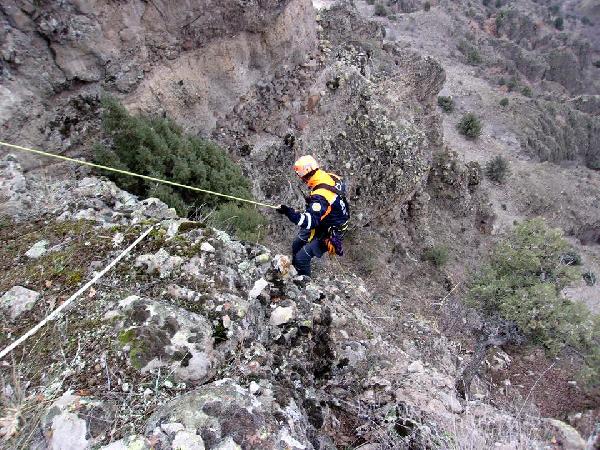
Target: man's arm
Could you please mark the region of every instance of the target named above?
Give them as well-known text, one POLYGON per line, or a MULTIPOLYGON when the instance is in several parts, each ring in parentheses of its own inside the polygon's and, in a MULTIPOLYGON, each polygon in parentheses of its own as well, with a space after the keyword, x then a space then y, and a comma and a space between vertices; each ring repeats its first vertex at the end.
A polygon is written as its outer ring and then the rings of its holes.
POLYGON ((316 228, 320 223, 321 217, 327 207, 327 202, 315 196, 311 198, 307 204, 306 210, 304 213, 300 213, 293 209, 285 205, 282 205, 276 210, 280 213, 286 215, 291 222, 304 229, 308 230, 316 228))

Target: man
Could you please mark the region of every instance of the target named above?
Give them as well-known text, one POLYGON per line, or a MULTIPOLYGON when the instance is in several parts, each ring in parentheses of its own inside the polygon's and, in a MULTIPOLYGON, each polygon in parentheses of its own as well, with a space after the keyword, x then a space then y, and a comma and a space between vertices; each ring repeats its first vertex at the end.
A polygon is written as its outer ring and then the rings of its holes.
POLYGON ((298 235, 292 244, 293 264, 300 275, 311 276, 311 259, 315 257, 319 258, 326 252, 339 255, 343 254, 342 244, 343 234, 346 229, 350 214, 349 208, 345 195, 345 188, 340 178, 321 169, 316 160, 309 154, 298 159, 294 165, 294 171, 311 190, 306 200, 306 209, 303 214, 285 205, 281 205, 277 210, 300 228, 298 235))

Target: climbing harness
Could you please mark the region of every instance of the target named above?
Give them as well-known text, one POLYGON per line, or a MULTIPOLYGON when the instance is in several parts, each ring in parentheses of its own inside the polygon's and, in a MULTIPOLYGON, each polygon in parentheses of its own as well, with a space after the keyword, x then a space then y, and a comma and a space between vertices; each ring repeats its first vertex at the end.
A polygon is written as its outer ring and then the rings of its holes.
POLYGON ((277 209, 279 207, 247 199, 237 197, 225 194, 196 187, 185 185, 171 181, 148 176, 110 167, 72 158, 43 151, 4 142, 0 141, 0 145, 44 156, 50 157, 91 167, 103 170, 121 174, 140 178, 155 182, 204 193, 230 199, 233 200, 252 204, 273 209, 277 209))
POLYGON ((331 227, 328 231, 328 236, 324 240, 328 253, 335 255, 342 256, 344 255, 343 244, 343 240, 344 234, 348 227, 348 221, 342 225, 338 227, 331 227))

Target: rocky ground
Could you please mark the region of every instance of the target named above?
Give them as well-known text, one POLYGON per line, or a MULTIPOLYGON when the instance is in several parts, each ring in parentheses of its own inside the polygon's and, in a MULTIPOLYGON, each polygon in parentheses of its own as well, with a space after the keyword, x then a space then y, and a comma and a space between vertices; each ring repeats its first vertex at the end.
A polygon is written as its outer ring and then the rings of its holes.
MULTIPOLYGON (((433 2, 430 12, 418 6, 409 14, 398 14, 394 17, 372 17, 386 27, 388 39, 433 57, 442 64, 446 72, 446 82, 440 94, 454 98, 454 112, 444 114, 444 143, 464 161, 476 161, 483 165, 495 155, 507 157, 513 175, 504 186, 482 179, 482 187, 488 194, 489 213, 494 219, 491 233, 495 235, 509 229, 515 221, 530 217, 541 216, 570 235, 570 242, 583 257, 585 265, 597 272, 599 260, 598 247, 585 237, 598 221, 599 179, 585 155, 597 155, 599 150, 595 136, 598 129, 597 110, 577 107, 581 100, 590 105, 598 99, 598 69, 590 63, 598 58, 598 41, 593 35, 594 26, 587 24, 583 17, 598 22, 597 13, 585 5, 562 5, 560 14, 568 16, 564 31, 556 30, 549 18, 549 4, 524 2, 495 5, 472 4, 470 9, 453 2, 433 2), (482 137, 475 141, 469 141, 459 134, 456 125, 464 113, 474 111, 480 116, 484 125, 482 137), (566 55, 575 48, 584 49, 579 55, 580 71, 556 61, 548 61, 551 47, 566 55), (548 67, 535 75, 519 66, 520 60, 502 54, 510 46, 530 62, 534 60, 548 67), (459 47, 464 38, 475 45, 481 56, 479 64, 469 64, 459 47), (549 74, 574 69, 568 83, 546 78, 549 74), (509 80, 515 76, 520 87, 511 92, 500 80, 509 80), (533 90, 532 98, 523 94, 521 86, 529 86, 533 90), (508 107, 499 105, 502 98, 508 98, 508 107), (551 159, 554 163, 540 163, 540 159, 551 159), (500 29, 495 27, 499 16, 502 22, 500 29), (573 123, 568 117, 578 117, 573 123)), ((550 371, 548 376, 542 378, 537 404, 545 414, 573 416, 579 408, 597 408, 597 399, 582 398, 568 378, 572 367, 561 373, 550 371), (555 396, 543 394, 556 388, 559 379, 560 389, 571 401, 556 404, 555 396)), ((476 249, 486 246, 485 239, 473 248, 473 236, 463 233, 464 223, 457 214, 445 214, 443 205, 448 202, 432 192, 436 205, 431 208, 430 226, 440 241, 452 246, 461 266, 447 269, 459 277, 476 249)), ((517 389, 527 393, 532 386, 522 372, 535 372, 549 364, 518 352, 512 365, 494 376, 498 381, 519 379, 517 389)), ((598 289, 582 282, 567 290, 566 295, 577 301, 583 301, 594 311, 598 311, 598 289)), ((373 15, 374 7, 359 1, 356 6, 366 15, 373 15)))
MULTIPOLYGON (((100 134, 98 95, 104 90, 119 96, 131 110, 170 115, 186 128, 220 142, 253 179, 255 196, 270 203, 303 204, 300 190, 290 182, 289 165, 307 150, 349 180, 355 221, 347 239, 347 258, 320 261, 314 282, 295 276, 286 256, 291 227, 271 214, 267 246, 237 241, 224 232, 184 220, 157 199, 138 199, 82 169, 0 151, 0 250, 2 309, 0 349, 38 322, 151 225, 156 229, 59 321, 53 322, 1 364, 1 445, 6 448, 423 448, 582 448, 593 448, 600 401, 598 394, 578 384, 575 360, 566 355, 554 362, 534 348, 496 348, 467 400, 457 398, 453 385, 470 353, 478 319, 460 305, 466 279, 481 263, 491 245, 518 220, 540 215, 566 232, 587 269, 600 274, 600 179, 598 175, 598 69, 592 63, 600 57, 595 23, 600 23, 593 1, 564 2, 556 13, 545 2, 440 2, 393 1, 386 4, 389 15, 374 15, 376 6, 360 1, 337 4, 299 0, 276 2, 191 2, 187 9, 159 0, 124 4, 66 2, 64 7, 7 2, 0 5, 2 62, 0 68, 0 138, 86 157, 100 134), (481 167, 496 154, 509 158, 512 175, 507 184, 497 185, 484 177, 481 167), (470 110, 482 116, 484 130, 479 140, 467 141, 455 125, 470 110), (424 248, 444 244, 451 258, 442 269, 420 259, 424 248), (445 114, 437 105, 437 94, 453 96, 455 111, 445 114), (477 49, 481 60, 473 64, 466 42, 477 49), (566 17, 562 32, 553 25, 559 14, 566 17)), ((598 312, 598 288, 582 281, 565 293, 598 312)))
MULTIPOLYGON (((481 383, 473 400, 459 402, 453 389, 462 351, 437 331, 437 325, 409 312, 398 316, 398 305, 388 296, 371 291, 361 278, 349 272, 311 282, 295 275, 287 257, 273 254, 265 247, 237 242, 225 233, 179 219, 160 201, 149 199, 142 202, 105 181, 89 177, 65 186, 63 182, 44 183, 64 200, 78 199, 57 211, 51 202, 45 203, 38 220, 15 226, 9 220, 2 224, 3 293, 2 348, 48 314, 77 287, 124 249, 143 230, 152 224, 157 228, 127 259, 83 297, 61 320, 52 323, 11 355, 2 368, 4 415, 2 421, 5 448, 83 448, 87 446, 106 448, 340 448, 378 442, 386 448, 438 446, 529 448, 545 437, 538 419, 514 417, 488 404, 488 387, 481 383), (15 292, 14 285, 26 285, 27 292, 15 292), (27 302, 15 302, 11 292, 27 302)), ((11 195, 12 202, 26 205, 37 180, 25 180, 27 188, 11 195)), ((15 162, 4 162, 3 180, 23 176, 15 162)), ((568 425, 547 423, 549 436, 561 436, 568 425)))

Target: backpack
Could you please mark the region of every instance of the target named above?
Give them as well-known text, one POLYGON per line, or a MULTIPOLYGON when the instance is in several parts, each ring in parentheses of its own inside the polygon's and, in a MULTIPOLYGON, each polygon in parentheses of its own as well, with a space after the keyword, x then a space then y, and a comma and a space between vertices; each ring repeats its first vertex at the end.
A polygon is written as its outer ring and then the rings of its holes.
POLYGON ((340 204, 343 210, 346 214, 348 218, 346 222, 340 226, 333 226, 329 228, 327 236, 324 240, 327 250, 331 254, 343 256, 344 252, 342 243, 344 235, 348 227, 348 223, 350 218, 350 206, 347 199, 347 183, 340 177, 334 174, 330 173, 329 174, 335 182, 335 186, 331 186, 323 183, 318 185, 313 188, 315 190, 321 188, 334 193, 340 197, 340 204))
POLYGON ((341 204, 349 220, 351 215, 350 205, 347 199, 347 185, 346 181, 339 176, 332 173, 328 173, 335 182, 335 186, 331 186, 327 184, 323 183, 316 185, 312 190, 324 189, 334 193, 340 197, 341 197, 341 204))

